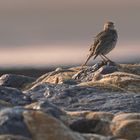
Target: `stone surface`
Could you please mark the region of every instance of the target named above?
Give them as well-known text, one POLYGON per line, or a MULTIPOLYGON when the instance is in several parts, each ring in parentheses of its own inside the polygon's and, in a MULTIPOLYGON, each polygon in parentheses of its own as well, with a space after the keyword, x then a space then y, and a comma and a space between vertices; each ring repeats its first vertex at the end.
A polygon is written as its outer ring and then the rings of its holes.
POLYGON ((104 74, 102 75, 112 73, 116 71, 118 71, 118 65, 113 62, 107 61, 109 62, 105 62, 101 61, 102 62, 98 62, 92 66, 85 67, 85 66, 81 69, 75 74, 74 74, 72 78, 76 80, 80 80, 78 81, 83 82, 91 81, 94 77, 95 74, 96 76, 98 72, 98 74, 104 74))
POLYGON ((24 95, 20 90, 14 88, 8 87, 0 86, 0 99, 9 103, 13 105, 24 105, 30 103, 30 99, 29 96, 24 95))
POLYGON ((12 108, 14 109, 6 108, 8 109, 4 109, 0 111, 0 134, 2 135, 7 134, 16 135, 20 135, 25 137, 29 137, 30 139, 31 135, 26 125, 23 120, 25 119, 23 118, 22 113, 23 109, 19 108, 12 108))
POLYGON ((0 140, 32 140, 32 139, 25 137, 17 135, 0 135, 0 140))
POLYGON ((47 98, 55 97, 55 96, 59 91, 59 93, 65 89, 66 89, 70 86, 69 85, 59 84, 57 84, 43 83, 39 84, 41 83, 34 85, 33 87, 25 91, 24 90, 24 94, 30 96, 30 97, 34 102, 40 100, 47 98))
POLYGON ((24 120, 30 131, 32 135, 33 140, 83 140, 85 139, 81 136, 75 133, 74 133, 70 130, 63 124, 59 121, 52 117, 46 114, 39 111, 34 111, 30 112, 26 111, 23 113, 24 119, 24 120))
POLYGON ((30 77, 22 75, 9 74, 5 74, 1 76, 0 79, 0 85, 3 86, 12 87, 20 89, 22 88, 26 85, 36 80, 35 79, 35 78, 30 77))
POLYGON ((48 139, 71 140, 117 140, 121 139, 136 140, 140 139, 140 74, 139 76, 140 65, 127 65, 109 64, 101 65, 97 63, 93 66, 88 66, 83 69, 80 67, 75 67, 67 69, 58 68, 54 71, 44 74, 35 81, 24 85, 23 82, 27 78, 17 75, 2 76, 1 80, 3 83, 0 87, 0 139, 23 140, 44 140, 48 139), (12 83, 7 84, 7 80, 12 83), (74 76, 78 76, 75 79, 74 76))
POLYGON ((110 121, 104 120, 107 119, 102 117, 102 119, 96 118, 88 119, 86 118, 78 119, 74 121, 70 124, 69 125, 70 128, 74 131, 76 131, 82 133, 93 133, 100 134, 106 136, 108 136, 112 134, 111 130, 110 129, 110 121))
POLYGON ((114 119, 114 114, 107 112, 89 112, 85 117, 88 119, 101 120, 108 121, 112 121, 113 117, 114 119))
POLYGON ((140 136, 140 113, 122 113, 117 115, 113 118, 112 123, 110 127, 113 135, 119 138, 134 139, 138 139, 140 136))
POLYGON ((111 139, 115 140, 116 140, 116 139, 110 136, 111 137, 107 136, 109 137, 106 137, 102 135, 92 134, 88 133, 90 134, 82 134, 82 137, 83 135, 85 139, 88 140, 113 140, 111 139))
POLYGON ((99 78, 98 79, 93 77, 93 81, 90 81, 78 84, 81 86, 97 86, 97 85, 104 88, 104 84, 105 85, 113 89, 117 89, 121 91, 122 90, 123 92, 123 90, 127 92, 128 91, 139 93, 140 93, 140 77, 139 75, 129 74, 131 73, 118 72, 114 72, 114 73, 103 75, 98 75, 99 78))
POLYGON ((111 126, 112 133, 115 137, 128 139, 132 140, 136 140, 136 139, 140 138, 140 120, 124 120, 124 121, 113 123, 111 126))
POLYGON ((29 86, 37 85, 35 84, 40 83, 46 83, 44 82, 56 84, 63 83, 63 81, 71 80, 73 78, 71 78, 76 71, 71 69, 67 69, 57 68, 56 70, 45 74, 40 77, 34 82, 29 86))
POLYGON ((10 103, 3 100, 0 100, 0 110, 7 107, 12 107, 14 106, 10 103))
POLYGON ((55 105, 46 100, 41 100, 38 102, 36 102, 26 106, 26 108, 31 109, 40 110, 58 119, 64 121, 66 120, 67 115, 64 110, 61 109, 55 105))
POLYGON ((140 63, 138 64, 120 64, 118 65, 118 69, 120 72, 124 72, 133 74, 140 75, 140 63))
POLYGON ((118 114, 113 118, 112 122, 120 122, 126 120, 140 120, 140 113, 120 113, 122 114, 118 114))
POLYGON ((121 92, 109 92, 99 88, 93 87, 72 86, 64 85, 58 85, 40 84, 42 85, 38 85, 32 89, 28 91, 26 91, 26 94, 31 96, 32 99, 36 101, 40 100, 42 98, 47 98, 47 100, 56 105, 68 111, 82 111, 86 110, 99 111, 105 111, 114 113, 125 112, 140 112, 140 104, 139 100, 140 98, 140 94, 121 92))
POLYGON ((112 73, 118 71, 117 66, 109 66, 107 65, 102 67, 96 72, 102 74, 107 74, 112 73))

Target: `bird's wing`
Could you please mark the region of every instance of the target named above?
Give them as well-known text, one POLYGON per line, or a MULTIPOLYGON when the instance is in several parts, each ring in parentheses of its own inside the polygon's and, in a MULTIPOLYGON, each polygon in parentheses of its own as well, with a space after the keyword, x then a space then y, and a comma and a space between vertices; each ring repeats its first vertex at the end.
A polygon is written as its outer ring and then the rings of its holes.
POLYGON ((98 34, 95 38, 94 43, 95 49, 94 50, 94 54, 99 54, 99 53, 103 48, 105 46, 109 44, 111 43, 109 42, 115 41, 117 34, 115 30, 112 31, 108 30, 107 31, 103 31, 98 34))
POLYGON ((84 64, 83 65, 83 66, 87 64, 86 63, 90 60, 89 59, 96 54, 96 51, 98 47, 101 42, 100 41, 103 36, 105 36, 105 31, 100 32, 97 36, 96 36, 94 40, 94 44, 91 45, 89 49, 89 53, 87 58, 84 64))
POLYGON ((103 31, 99 33, 94 39, 94 46, 97 46, 98 42, 99 44, 100 38, 102 38, 104 35, 105 37, 106 31, 103 31))

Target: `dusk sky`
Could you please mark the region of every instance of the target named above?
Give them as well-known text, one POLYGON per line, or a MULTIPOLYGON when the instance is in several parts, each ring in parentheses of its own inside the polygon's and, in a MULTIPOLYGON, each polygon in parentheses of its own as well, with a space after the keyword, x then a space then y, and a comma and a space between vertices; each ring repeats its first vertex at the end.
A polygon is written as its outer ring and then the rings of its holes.
POLYGON ((134 62, 140 60, 140 0, 135 0, 131 1, 127 0, 116 0, 118 1, 110 0, 53 0, 0 0, 0 62, 0 66, 32 66, 36 67, 41 66, 65 64, 81 64, 85 60, 90 44, 92 44, 94 36, 103 29, 103 23, 109 20, 114 22, 119 35, 119 40, 116 47, 108 56, 112 59, 118 62, 121 61, 129 61, 129 60, 134 62))

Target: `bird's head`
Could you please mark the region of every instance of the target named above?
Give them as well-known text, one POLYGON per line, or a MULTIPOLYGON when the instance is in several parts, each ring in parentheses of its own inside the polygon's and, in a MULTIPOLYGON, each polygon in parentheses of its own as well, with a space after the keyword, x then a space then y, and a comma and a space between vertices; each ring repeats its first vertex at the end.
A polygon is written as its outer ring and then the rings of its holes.
POLYGON ((104 30, 110 29, 114 29, 114 23, 109 21, 105 23, 104 26, 104 30))

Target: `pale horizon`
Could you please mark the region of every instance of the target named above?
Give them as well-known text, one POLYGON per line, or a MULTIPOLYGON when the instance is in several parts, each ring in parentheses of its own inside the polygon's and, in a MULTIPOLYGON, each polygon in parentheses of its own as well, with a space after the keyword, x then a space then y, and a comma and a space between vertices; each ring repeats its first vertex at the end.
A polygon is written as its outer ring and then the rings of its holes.
POLYGON ((64 0, 24 0, 5 0, 0 2, 0 67, 25 67, 23 66, 43 67, 53 65, 58 65, 81 64, 85 60, 88 53, 88 48, 93 42, 94 37, 103 29, 104 22, 108 21, 113 21, 118 32, 119 37, 118 42, 116 47, 108 56, 113 60, 119 62, 133 62, 137 61, 140 62, 140 27, 139 29, 140 21, 139 15, 140 11, 140 1, 138 0, 133 1, 123 0, 119 0, 115 1, 109 0, 104 1, 98 0, 88 0, 84 1, 78 0, 70 0, 72 1, 64 0))
MULTIPOLYGON (((85 46, 79 45, 81 46, 66 45, 62 46, 47 46, 47 48, 44 44, 44 46, 28 46, 24 47, 16 48, 9 49, 5 48, 0 49, 0 54, 1 60, 0 67, 41 67, 65 65, 67 66, 70 65, 83 64, 88 54, 89 46, 85 46)), ((107 55, 109 58, 117 63, 121 62, 126 63, 132 62, 134 63, 136 62, 137 64, 139 59, 140 61, 139 50, 139 46, 137 45, 130 45, 130 46, 125 44, 122 46, 121 46, 118 44, 114 50, 107 55)), ((95 60, 91 59, 88 64, 94 63, 101 60, 101 58, 99 57, 95 60)))

